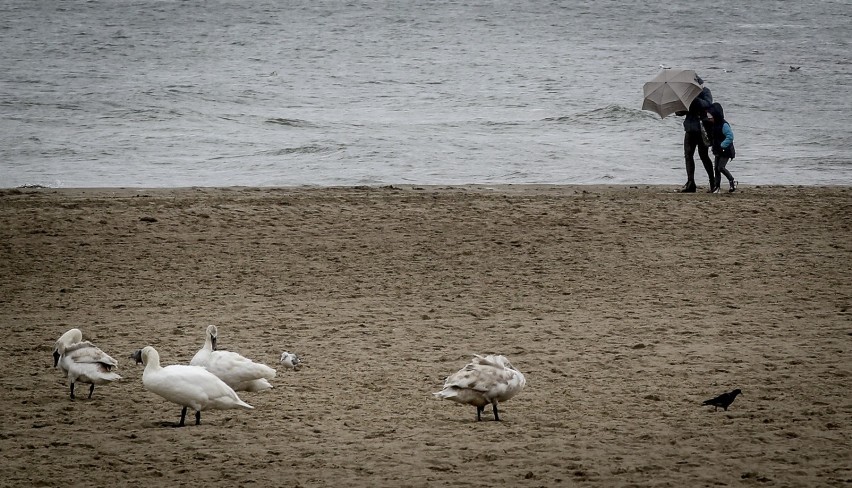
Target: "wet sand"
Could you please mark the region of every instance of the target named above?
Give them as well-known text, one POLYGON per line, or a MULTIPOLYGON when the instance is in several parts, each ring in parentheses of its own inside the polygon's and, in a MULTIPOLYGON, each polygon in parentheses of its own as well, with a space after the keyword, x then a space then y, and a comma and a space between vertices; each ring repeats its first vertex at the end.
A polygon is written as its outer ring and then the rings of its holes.
POLYGON ((140 189, 21 189, 0 191, 0 303, 3 429, 0 438, 0 486, 850 486, 852 482, 852 188, 744 187, 736 195, 676 194, 673 187, 467 187, 140 189), (187 363, 202 344, 207 324, 219 326, 219 346, 279 369, 271 391, 239 394, 256 410, 204 411, 201 425, 174 429, 181 409, 142 388, 142 368, 127 358, 133 350, 152 344, 165 364, 187 363), (432 398, 446 376, 463 367, 474 354, 504 354, 527 376, 526 390, 500 407, 501 422, 475 420, 475 408, 432 398), (121 382, 97 387, 91 400, 83 384, 73 402, 51 356, 54 341, 72 326, 120 362, 121 382), (727 411, 700 406, 702 401, 737 387, 744 392, 727 411), (296 373, 279 367, 278 358, 285 349, 302 355, 306 366, 296 373))

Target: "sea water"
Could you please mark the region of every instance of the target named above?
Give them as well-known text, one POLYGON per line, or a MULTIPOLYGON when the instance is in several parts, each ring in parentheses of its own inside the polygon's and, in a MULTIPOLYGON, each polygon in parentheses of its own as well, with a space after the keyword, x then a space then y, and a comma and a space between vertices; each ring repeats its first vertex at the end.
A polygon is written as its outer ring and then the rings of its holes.
MULTIPOLYGON (((722 105, 736 135, 737 157, 727 168, 744 184, 852 185, 852 45, 852 4, 848 1, 734 1, 697 2, 497 0, 367 1, 287 0, 0 0, 0 187, 134 187, 437 184, 680 184, 685 181, 682 118, 642 111, 642 86, 664 66, 695 69, 722 105)), ((707 179, 699 162, 696 177, 700 185, 707 179)))

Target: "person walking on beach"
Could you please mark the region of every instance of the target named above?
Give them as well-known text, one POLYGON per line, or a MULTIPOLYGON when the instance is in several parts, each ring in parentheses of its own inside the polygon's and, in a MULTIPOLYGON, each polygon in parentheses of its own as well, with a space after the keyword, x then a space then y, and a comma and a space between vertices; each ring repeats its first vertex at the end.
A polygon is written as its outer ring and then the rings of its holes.
POLYGON ((736 189, 736 182, 733 176, 726 168, 728 162, 735 157, 734 139, 734 135, 729 123, 725 120, 722 106, 718 103, 713 103, 706 113, 705 128, 710 138, 711 142, 712 151, 715 157, 714 193, 720 193, 721 174, 724 174, 729 183, 729 192, 734 192, 736 189))
MULTIPOLYGON (((684 141, 684 152, 687 177, 687 181, 680 191, 684 193, 693 193, 697 190, 694 178, 695 168, 694 154, 696 149, 707 173, 710 183, 710 192, 716 190, 713 165, 708 153, 708 145, 704 143, 701 130, 701 119, 713 103, 712 94, 708 87, 703 87, 702 91, 691 103, 688 111, 677 111, 676 115, 685 117, 683 124, 685 132, 684 141)), ((697 74, 694 80, 703 86, 703 81, 697 74)))

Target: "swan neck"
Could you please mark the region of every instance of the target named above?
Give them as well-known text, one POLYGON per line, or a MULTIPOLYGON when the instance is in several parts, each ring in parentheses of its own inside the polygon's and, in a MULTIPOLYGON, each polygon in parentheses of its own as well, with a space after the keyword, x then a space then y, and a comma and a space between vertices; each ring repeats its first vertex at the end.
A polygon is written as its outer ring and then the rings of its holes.
POLYGON ((160 361, 158 352, 153 349, 149 349, 144 356, 145 368, 144 372, 150 371, 154 371, 162 369, 160 365, 160 361))

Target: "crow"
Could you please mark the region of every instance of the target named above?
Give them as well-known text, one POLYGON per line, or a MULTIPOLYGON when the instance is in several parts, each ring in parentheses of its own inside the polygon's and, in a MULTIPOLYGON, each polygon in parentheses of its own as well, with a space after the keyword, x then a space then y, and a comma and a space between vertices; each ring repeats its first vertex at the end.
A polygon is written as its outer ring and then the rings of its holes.
POLYGON ((722 407, 726 411, 733 402, 737 396, 741 393, 741 389, 736 389, 730 392, 724 393, 714 398, 704 401, 701 405, 710 405, 714 406, 714 411, 716 411, 718 407, 722 407))

